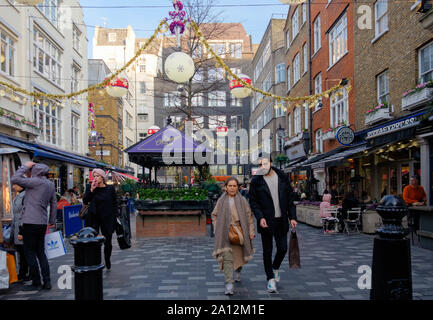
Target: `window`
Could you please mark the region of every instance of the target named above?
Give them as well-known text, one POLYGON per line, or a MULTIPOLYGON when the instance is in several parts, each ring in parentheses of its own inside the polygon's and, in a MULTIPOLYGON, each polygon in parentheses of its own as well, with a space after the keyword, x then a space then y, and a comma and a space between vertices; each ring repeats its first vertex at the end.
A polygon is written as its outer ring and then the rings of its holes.
POLYGON ((147 122, 148 120, 148 114, 146 113, 141 113, 143 114, 139 114, 138 117, 138 121, 141 122, 147 122))
POLYGON ((130 129, 134 128, 133 127, 133 119, 131 115, 126 111, 125 110, 125 115, 126 127, 130 129))
POLYGON ((316 153, 322 153, 323 151, 323 146, 322 133, 321 129, 320 129, 316 131, 315 136, 315 141, 316 153))
POLYGON ((256 135, 258 130, 257 129, 257 124, 255 120, 251 125, 251 135, 254 136, 256 135))
POLYGON ((283 63, 278 65, 275 68, 275 83, 285 82, 285 64, 283 63))
POLYGON ((201 44, 197 44, 197 45, 194 49, 192 54, 192 58, 202 58, 202 48, 201 44))
MULTIPOLYGON (((315 94, 319 94, 322 93, 322 82, 321 73, 319 73, 314 79, 314 84, 315 94)), ((315 107, 315 111, 321 109, 321 99, 320 97, 319 102, 315 107)))
POLYGON ((79 116, 73 113, 72 112, 71 119, 71 140, 72 150, 74 151, 78 151, 79 141, 79 116))
POLYGON ((264 126, 263 115, 261 114, 257 119, 257 129, 260 131, 263 127, 264 126))
POLYGON ((292 131, 292 114, 291 112, 288 116, 288 136, 291 137, 292 131))
POLYGON ((242 43, 232 43, 231 42, 230 47, 231 58, 241 59, 242 57, 242 43))
POLYGON ((302 25, 306 22, 307 16, 307 8, 306 3, 303 3, 302 6, 302 25))
POLYGON ((256 81, 260 75, 263 69, 263 56, 262 54, 257 62, 257 64, 255 68, 254 78, 255 78, 254 80, 256 81))
POLYGON ((314 53, 316 53, 321 47, 321 24, 320 15, 319 15, 314 22, 314 27, 313 25, 314 32, 314 36, 313 34, 314 40, 314 53))
POLYGON ((42 3, 37 5, 39 9, 45 16, 56 28, 58 27, 59 7, 59 0, 44 0, 42 3))
POLYGON ((204 127, 204 117, 200 117, 195 116, 191 117, 193 118, 193 130, 197 130, 205 128, 204 127))
POLYGON ((301 132, 301 107, 296 107, 294 111, 294 133, 295 135, 301 132))
MULTIPOLYGON (((210 47, 214 52, 216 54, 222 58, 225 58, 225 43, 210 43, 210 47)), ((210 57, 210 53, 208 56, 210 57)))
POLYGON ((78 90, 78 79, 79 69, 74 65, 72 66, 71 75, 71 92, 77 92, 78 90))
POLYGON ((240 115, 238 116, 231 116, 231 129, 238 130, 240 130, 242 127, 242 116, 240 115))
POLYGON ((41 129, 40 140, 51 144, 58 145, 62 144, 61 136, 62 128, 61 113, 61 109, 56 101, 50 100, 44 100, 44 102, 41 102, 35 106, 34 111, 34 117, 36 126, 41 129))
POLYGON ((80 52, 81 48, 81 41, 80 43, 81 32, 74 24, 73 27, 73 47, 76 51, 80 52))
POLYGON ((330 115, 331 123, 331 127, 335 127, 339 126, 344 123, 348 124, 348 96, 346 90, 343 89, 343 91, 342 95, 337 95, 337 94, 331 97, 330 115))
POLYGON ((233 96, 231 96, 231 106, 242 107, 243 103, 242 105, 242 99, 236 98, 233 96))
POLYGON ((192 97, 191 101, 191 105, 194 107, 203 107, 203 97, 204 97, 203 93, 197 93, 192 97))
POLYGON ((290 78, 291 80, 290 75, 290 65, 287 69, 287 84, 288 92, 291 88, 291 84, 290 81, 291 83, 290 78))
POLYGON ((388 103, 389 101, 389 93, 388 76, 388 72, 386 71, 377 76, 377 89, 378 103, 388 103))
POLYGON ((230 68, 231 72, 237 75, 241 74, 241 68, 230 68))
POLYGON ((174 91, 170 93, 164 93, 164 106, 167 107, 175 107, 175 106, 179 107, 181 102, 180 92, 176 91, 174 91))
POLYGON ((144 81, 140 81, 140 94, 146 94, 146 83, 144 81))
POLYGON ((213 68, 208 70, 208 80, 209 82, 213 82, 220 81, 224 79, 224 72, 222 68, 213 68))
POLYGON ((285 115, 285 113, 284 108, 282 104, 278 104, 275 106, 276 112, 276 117, 281 117, 285 115))
POLYGON ((293 85, 294 85, 299 81, 300 77, 300 54, 298 53, 295 57, 293 61, 293 85))
POLYGON ((298 11, 298 7, 297 7, 294 12, 293 16, 292 17, 292 43, 299 32, 299 18, 298 20, 299 15, 298 11))
POLYGON ((34 70, 39 72, 53 82, 59 85, 61 84, 61 76, 62 66, 61 62, 62 54, 56 45, 43 33, 34 25, 33 40, 33 66, 34 70))
POLYGON ((147 112, 147 107, 145 103, 140 103, 138 106, 138 108, 137 113, 140 114, 146 114, 147 112))
POLYGON ((264 81, 263 86, 264 91, 269 92, 272 86, 271 72, 269 72, 264 81))
POLYGON ((307 103, 305 103, 304 106, 304 128, 307 129, 309 128, 309 107, 307 103))
POLYGON ((108 42, 116 42, 117 36, 117 34, 115 33, 108 33, 108 42))
POLYGON ((343 55, 347 53, 347 15, 344 15, 332 29, 329 34, 329 61, 330 66, 334 65, 337 61, 343 57, 343 55))
POLYGON ((287 50, 290 46, 290 33, 291 32, 287 31, 286 36, 286 44, 287 50))
POLYGON ((265 66, 271 56, 271 44, 270 39, 267 43, 267 44, 263 52, 263 66, 265 66))
POLYGON ((1 54, 0 67, 0 71, 10 76, 15 76, 15 66, 16 64, 15 57, 16 47, 15 49, 16 44, 15 40, 10 37, 7 33, 0 29, 0 52, 1 54))
POLYGON ((142 62, 139 66, 139 72, 141 73, 145 73, 146 71, 146 64, 142 62))
POLYGON ((139 133, 139 135, 140 141, 145 139, 147 137, 147 133, 139 133))
POLYGON ((420 83, 423 83, 433 79, 433 42, 432 42, 423 48, 419 51, 419 66, 420 72, 419 70, 420 78, 420 83))
POLYGON ((263 115, 264 125, 267 125, 272 119, 272 106, 270 105, 268 105, 264 111, 263 115))
POLYGON ((307 71, 308 69, 308 56, 307 49, 307 45, 306 42, 303 46, 303 73, 304 75, 307 71))
POLYGON ((387 11, 388 9, 388 0, 378 0, 375 4, 375 36, 378 37, 384 33, 388 30, 388 15, 387 11))
POLYGON ((208 125, 209 129, 215 129, 216 127, 223 126, 223 127, 227 126, 226 120, 226 116, 209 116, 208 119, 208 125))
POLYGON ((208 103, 209 107, 213 107, 217 106, 222 107, 226 106, 226 92, 224 91, 214 91, 209 93, 208 98, 209 102, 208 103))
POLYGON ((198 69, 195 73, 192 79, 192 82, 195 83, 201 83, 203 81, 204 77, 204 73, 202 69, 198 69))

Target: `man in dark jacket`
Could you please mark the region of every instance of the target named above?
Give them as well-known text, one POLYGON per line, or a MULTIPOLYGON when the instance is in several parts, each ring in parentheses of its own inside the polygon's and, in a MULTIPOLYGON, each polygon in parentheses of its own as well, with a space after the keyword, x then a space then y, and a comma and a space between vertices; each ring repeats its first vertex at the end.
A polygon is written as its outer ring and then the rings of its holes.
POLYGON ((26 189, 23 205, 24 209, 22 216, 23 227, 20 233, 23 237, 24 253, 29 266, 32 283, 29 289, 36 290, 44 289, 49 290, 51 289, 49 264, 45 252, 45 236, 48 222, 51 227, 55 227, 57 208, 57 202, 54 184, 47 178, 49 168, 44 164, 36 164, 33 162, 27 162, 24 166, 20 167, 11 178, 11 183, 18 185, 26 189), (43 286, 42 286, 37 259, 39 260, 43 281, 43 286), (31 170, 31 177, 25 177, 23 176, 31 170), (50 206, 50 214, 48 218, 48 206, 50 206))
POLYGON ((282 171, 272 166, 272 159, 269 157, 263 157, 260 153, 258 164, 260 169, 258 174, 253 177, 251 182, 249 194, 249 200, 251 208, 257 220, 257 227, 262 239, 264 266, 268 282, 267 288, 268 292, 276 292, 276 282, 279 282, 280 278, 278 270, 287 252, 287 234, 289 230, 289 218, 292 228, 296 228, 297 224, 296 217, 296 208, 293 202, 293 192, 286 174, 282 171), (274 260, 272 263, 273 238, 275 238, 277 250, 274 260))

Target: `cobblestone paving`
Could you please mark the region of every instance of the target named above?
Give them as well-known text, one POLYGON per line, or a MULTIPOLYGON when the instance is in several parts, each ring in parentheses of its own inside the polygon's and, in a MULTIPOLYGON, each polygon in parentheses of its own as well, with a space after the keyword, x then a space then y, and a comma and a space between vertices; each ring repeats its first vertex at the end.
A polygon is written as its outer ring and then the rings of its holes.
MULTIPOLYGON (((369 290, 358 289, 359 266, 366 265, 371 266, 374 235, 352 234, 348 236, 344 234, 323 235, 320 229, 301 224, 298 228, 302 269, 289 269, 287 256, 280 268, 281 280, 278 286, 278 293, 271 294, 266 291, 266 280, 263 266, 260 236, 254 240, 254 245, 257 250, 253 260, 245 266, 242 272, 242 281, 235 284, 235 295, 230 297, 224 296, 224 274, 219 272, 217 263, 212 257, 213 237, 199 237, 134 239, 132 248, 122 251, 118 249, 117 243, 113 239, 112 270, 103 270, 104 292, 104 299, 150 300, 154 299, 207 300, 242 300, 246 299, 301 300, 369 300, 369 290)), ((74 285, 72 280, 72 289, 60 290, 57 285, 57 281, 62 274, 56 273, 60 265, 73 265, 73 249, 67 240, 68 255, 51 260, 50 264, 53 289, 49 291, 22 291, 23 284, 13 284, 9 290, 0 290, 0 300, 74 300, 74 285)), ((433 300, 433 251, 412 246, 412 257, 413 295, 416 300, 433 300)), ((130 222, 135 236, 135 219, 132 215, 130 222)))

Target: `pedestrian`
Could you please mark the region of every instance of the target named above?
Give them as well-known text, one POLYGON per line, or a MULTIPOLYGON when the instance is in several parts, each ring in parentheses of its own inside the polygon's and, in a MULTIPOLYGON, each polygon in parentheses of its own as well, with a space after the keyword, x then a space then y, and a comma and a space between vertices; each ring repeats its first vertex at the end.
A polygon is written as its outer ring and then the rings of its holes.
POLYGON ((235 177, 231 177, 226 180, 225 185, 227 191, 219 198, 215 207, 211 215, 213 225, 215 232, 215 238, 213 255, 219 263, 220 271, 224 270, 225 276, 225 295, 231 295, 234 293, 233 286, 233 272, 236 271, 235 281, 239 283, 242 266, 252 259, 254 252, 252 241, 255 237, 254 222, 253 214, 247 201, 239 192, 239 182, 235 177), (231 226, 239 231, 240 244, 231 244, 229 238, 229 233, 231 226))
POLYGON ((45 236, 47 229, 47 221, 49 224, 48 228, 55 228, 57 208, 57 201, 54 184, 48 178, 49 169, 47 165, 30 161, 26 163, 15 172, 11 179, 11 184, 16 184, 26 189, 26 193, 23 201, 24 209, 22 219, 22 231, 24 254, 29 267, 32 280, 32 284, 26 289, 33 290, 51 290, 50 270, 47 258, 45 254, 45 236), (43 285, 40 277, 38 262, 42 273, 43 285), (31 171, 31 177, 22 177, 30 171, 31 171), (50 208, 50 213, 48 218, 48 205, 50 208))
POLYGON ((331 204, 334 205, 338 205, 339 203, 339 194, 337 189, 337 185, 335 182, 331 187, 331 193, 330 191, 331 197, 331 204))
POLYGON ((25 190, 18 185, 15 184, 11 187, 15 190, 16 194, 13 204, 13 217, 11 225, 11 228, 13 235, 12 237, 14 246, 17 253, 19 264, 18 281, 27 281, 31 280, 29 272, 29 268, 24 253, 23 238, 20 232, 20 227, 22 231, 22 214, 24 207, 24 203, 25 190))
POLYGON ((280 279, 279 269, 287 251, 287 234, 289 230, 289 218, 292 228, 296 228, 297 224, 296 217, 296 208, 293 202, 293 192, 286 174, 282 171, 272 166, 272 160, 270 156, 265 156, 259 155, 258 165, 260 169, 259 174, 255 175, 252 179, 249 193, 250 205, 257 220, 258 231, 261 235, 263 252, 264 267, 268 283, 267 288, 268 292, 276 292, 277 289, 276 284, 280 279), (273 239, 275 239, 277 250, 274 260, 272 261, 273 239))
POLYGON ((92 184, 86 186, 86 190, 83 199, 84 204, 89 205, 89 213, 85 220, 86 226, 91 227, 102 234, 105 238, 104 247, 104 255, 106 268, 111 269, 112 235, 115 229, 115 220, 119 215, 116 191, 112 185, 106 185, 107 175, 102 169, 95 169, 92 171, 93 179, 92 184))

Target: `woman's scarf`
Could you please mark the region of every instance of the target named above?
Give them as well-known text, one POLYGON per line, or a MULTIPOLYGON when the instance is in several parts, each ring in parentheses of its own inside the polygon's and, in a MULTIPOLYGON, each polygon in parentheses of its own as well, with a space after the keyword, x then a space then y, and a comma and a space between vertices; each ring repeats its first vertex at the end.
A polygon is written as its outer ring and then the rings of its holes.
MULTIPOLYGON (((214 209, 216 212, 216 220, 214 234, 215 232, 215 239, 213 255, 217 261, 222 262, 224 252, 233 251, 229 239, 229 235, 231 216, 231 211, 229 197, 228 193, 224 193, 219 199, 214 209)), ((248 208, 248 204, 244 198, 238 192, 234 198, 234 202, 239 218, 245 241, 242 247, 243 251, 243 257, 246 262, 252 259, 254 251, 250 237, 247 213, 248 208)))

